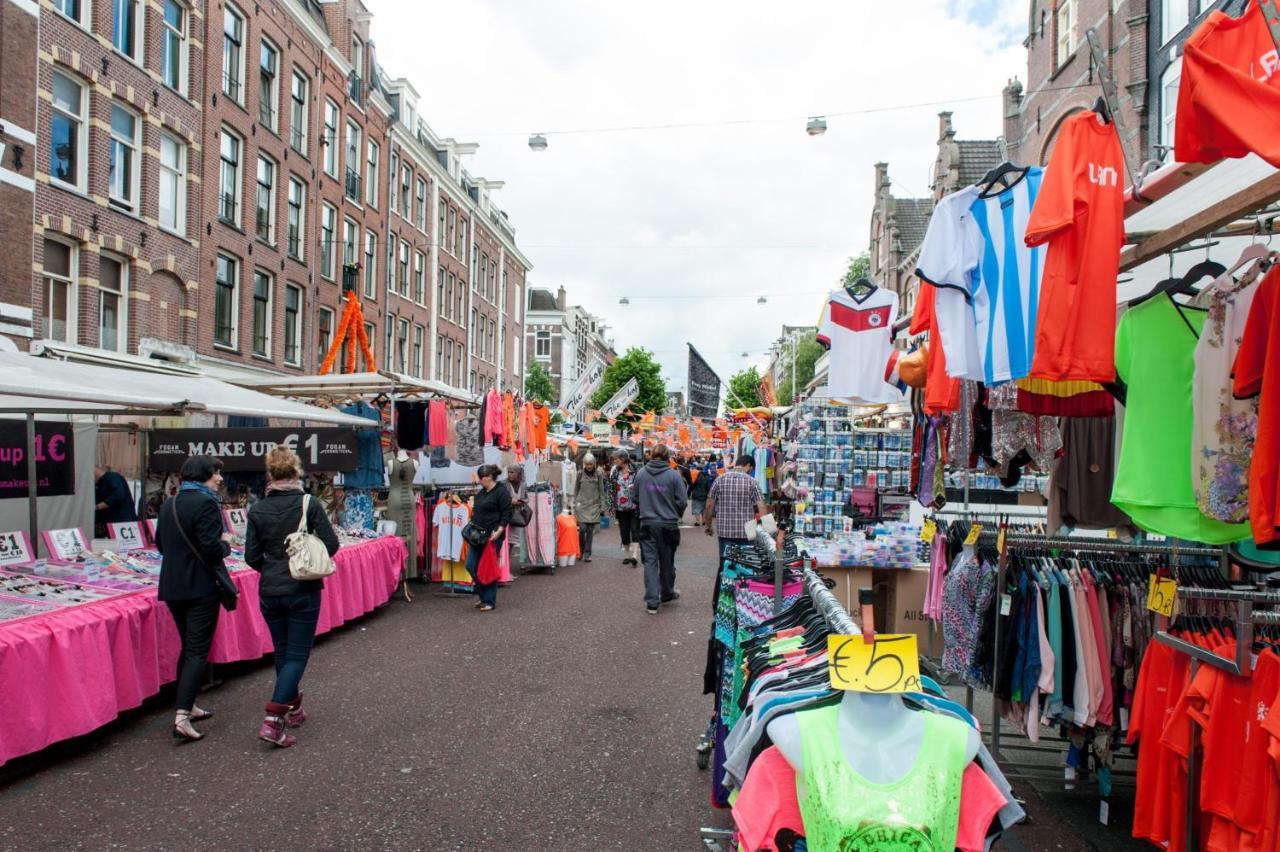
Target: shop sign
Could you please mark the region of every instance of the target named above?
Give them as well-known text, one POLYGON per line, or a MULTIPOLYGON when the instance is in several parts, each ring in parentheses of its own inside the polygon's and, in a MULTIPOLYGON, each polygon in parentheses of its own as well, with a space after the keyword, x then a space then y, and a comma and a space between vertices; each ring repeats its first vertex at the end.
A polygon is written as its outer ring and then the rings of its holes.
POLYGON ((34 559, 34 549, 26 532, 19 531, 0 532, 0 566, 7 567, 29 565, 34 559))
POLYGON ((355 430, 351 428, 332 427, 316 428, 233 427, 222 429, 159 429, 151 432, 149 466, 152 472, 176 473, 189 455, 212 455, 223 461, 224 471, 262 473, 265 469, 265 457, 277 445, 286 446, 300 456, 304 469, 310 471, 350 471, 359 468, 359 450, 355 430))
POLYGON ((570 393, 566 398, 561 407, 567 411, 571 417, 576 417, 582 413, 590 398, 602 382, 605 369, 605 365, 601 359, 596 356, 580 376, 570 393))
POLYGON ((47 549, 54 561, 69 562, 81 560, 83 553, 90 552, 90 548, 82 530, 78 528, 68 528, 62 529, 41 531, 47 549))
POLYGON ((620 388, 601 408, 601 416, 607 419, 617 419, 639 396, 640 388, 636 377, 632 377, 629 381, 620 388))
POLYGON ((122 523, 108 523, 107 526, 110 537, 117 551, 122 552, 143 548, 145 544, 139 523, 135 521, 122 523))
MULTIPOLYGON (((69 495, 74 494, 74 444, 71 425, 64 423, 48 423, 36 422, 35 427, 35 448, 37 483, 37 495, 41 497, 69 495)), ((25 422, 20 420, 0 421, 0 499, 28 497, 27 438, 25 422)))

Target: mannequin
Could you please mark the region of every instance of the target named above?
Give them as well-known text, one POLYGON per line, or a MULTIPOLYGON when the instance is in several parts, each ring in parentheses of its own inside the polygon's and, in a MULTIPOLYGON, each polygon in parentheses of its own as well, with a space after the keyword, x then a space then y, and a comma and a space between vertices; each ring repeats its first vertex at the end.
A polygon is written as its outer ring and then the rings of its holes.
POLYGON ((567 454, 562 464, 562 493, 562 506, 565 511, 571 511, 573 507, 573 499, 576 489, 578 474, 577 466, 567 454))
MULTIPOLYGON (((924 733, 924 711, 912 711, 897 694, 875 694, 845 691, 839 707, 839 724, 840 742, 845 759, 857 774, 875 784, 891 784, 905 776, 915 764, 924 733)), ((799 724, 793 712, 774 717, 767 725, 767 734, 794 770, 803 796, 803 751, 799 724)), ((981 743, 979 733, 970 727, 966 748, 966 763, 975 759, 981 743)))
POLYGON ((417 554, 418 543, 416 502, 413 483, 417 473, 417 464, 407 451, 400 449, 393 455, 386 456, 389 484, 387 507, 387 516, 397 524, 396 534, 405 542, 409 554, 404 571, 405 579, 419 577, 417 554))

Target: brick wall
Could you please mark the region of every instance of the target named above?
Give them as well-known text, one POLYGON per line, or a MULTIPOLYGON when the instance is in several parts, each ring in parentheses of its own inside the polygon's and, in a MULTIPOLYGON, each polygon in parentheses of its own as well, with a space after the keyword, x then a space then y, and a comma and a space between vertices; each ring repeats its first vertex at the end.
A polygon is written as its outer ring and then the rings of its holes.
MULTIPOLYGON (((0 236, 28 234, 34 221, 36 147, 35 143, 37 90, 38 9, 27 3, 20 5, 9 0, 0 0, 0 142, 5 146, 0 162, 0 236)), ((31 335, 30 298, 32 274, 32 240, 25 238, 6 240, 6 262, 0 265, 0 333, 8 333, 23 347, 31 335)))

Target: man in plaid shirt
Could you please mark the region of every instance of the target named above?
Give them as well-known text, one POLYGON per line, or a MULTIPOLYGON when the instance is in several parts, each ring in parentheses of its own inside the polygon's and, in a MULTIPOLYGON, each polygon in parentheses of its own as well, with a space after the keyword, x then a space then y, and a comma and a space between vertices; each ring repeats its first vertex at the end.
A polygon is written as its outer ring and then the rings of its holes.
POLYGON ((751 454, 742 454, 737 457, 734 469, 716 479, 709 491, 704 517, 707 535, 713 535, 712 518, 715 518, 714 532, 719 538, 719 552, 722 559, 729 544, 747 542, 745 523, 765 514, 766 510, 759 487, 753 476, 754 460, 751 454))

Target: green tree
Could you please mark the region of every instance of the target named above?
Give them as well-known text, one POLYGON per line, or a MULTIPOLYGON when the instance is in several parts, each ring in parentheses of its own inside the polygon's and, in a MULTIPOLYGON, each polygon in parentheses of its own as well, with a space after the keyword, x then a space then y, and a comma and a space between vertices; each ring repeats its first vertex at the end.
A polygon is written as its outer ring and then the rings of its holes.
POLYGON ((752 366, 733 375, 729 380, 725 403, 726 412, 733 408, 757 407, 763 404, 760 398, 760 389, 761 377, 756 367, 752 366))
POLYGON ((794 403, 794 387, 803 390, 813 378, 817 361, 825 351, 815 337, 807 337, 795 341, 795 367, 796 377, 791 375, 792 366, 791 353, 792 344, 788 343, 783 347, 781 356, 784 361, 784 375, 777 392, 780 405, 789 405, 794 403))
POLYGON ((871 267, 870 258, 868 252, 863 252, 857 256, 848 258, 847 267, 840 280, 840 286, 849 286, 861 277, 871 278, 871 267))
POLYGON ((535 362, 527 368, 524 389, 525 397, 548 404, 557 398, 556 388, 552 378, 546 369, 540 364, 535 362))
POLYGON ((636 378, 639 385, 639 395, 631 405, 629 413, 625 413, 619 419, 634 422, 642 412, 651 411, 660 413, 665 409, 666 395, 665 384, 661 376, 661 367, 650 352, 640 347, 632 347, 605 370, 601 385, 590 400, 590 408, 598 409, 632 378, 636 378))

